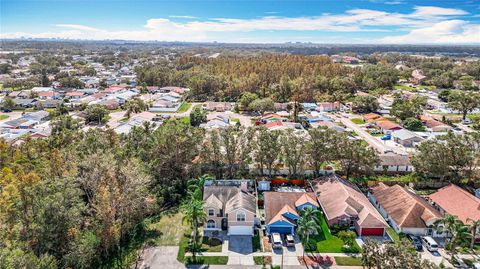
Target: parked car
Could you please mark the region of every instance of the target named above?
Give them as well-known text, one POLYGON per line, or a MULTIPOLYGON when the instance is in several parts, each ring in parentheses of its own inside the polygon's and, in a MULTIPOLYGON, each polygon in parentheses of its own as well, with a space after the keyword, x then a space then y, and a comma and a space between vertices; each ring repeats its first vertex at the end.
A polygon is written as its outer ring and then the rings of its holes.
POLYGON ((422 244, 431 252, 438 251, 438 246, 437 242, 431 237, 429 236, 425 236, 423 237, 422 238, 422 244))
POLYGON ((294 247, 295 245, 295 241, 293 235, 289 234, 288 233, 285 237, 286 246, 289 247, 294 247))
POLYGON ((379 139, 384 140, 390 140, 391 139, 391 135, 389 134, 387 134, 383 136, 379 139))
POLYGON ((411 240, 413 244, 417 251, 423 251, 423 248, 422 243, 418 237, 414 235, 408 234, 407 233, 407 238, 411 240))
POLYGON ((13 111, 10 109, 4 109, 3 112, 5 113, 9 113, 13 111))
POLYGON ((282 248, 283 245, 281 237, 279 233, 272 233, 271 236, 272 248, 282 248))

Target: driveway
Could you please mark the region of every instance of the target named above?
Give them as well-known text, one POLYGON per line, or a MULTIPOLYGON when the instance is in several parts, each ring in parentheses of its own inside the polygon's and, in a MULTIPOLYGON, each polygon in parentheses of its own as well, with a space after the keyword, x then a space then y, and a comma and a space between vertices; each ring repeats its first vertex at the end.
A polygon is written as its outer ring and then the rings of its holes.
POLYGON ((252 254, 253 250, 252 243, 252 236, 246 235, 248 236, 240 235, 230 235, 229 238, 229 242, 228 249, 230 253, 236 253, 245 255, 252 254))

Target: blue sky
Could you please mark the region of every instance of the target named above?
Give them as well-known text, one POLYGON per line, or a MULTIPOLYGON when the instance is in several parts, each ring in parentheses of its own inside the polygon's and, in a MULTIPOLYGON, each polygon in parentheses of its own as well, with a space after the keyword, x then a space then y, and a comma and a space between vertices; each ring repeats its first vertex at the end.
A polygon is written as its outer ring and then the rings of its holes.
POLYGON ((273 1, 217 0, 213 1, 193 0, 178 0, 174 1, 158 0, 24 0, 1 0, 0 38, 38 37, 42 38, 103 39, 182 41, 256 42, 263 43, 302 42, 327 43, 376 43, 475 44, 480 43, 480 0, 453 1, 363 0, 350 1, 344 0, 329 1, 321 0, 273 1))

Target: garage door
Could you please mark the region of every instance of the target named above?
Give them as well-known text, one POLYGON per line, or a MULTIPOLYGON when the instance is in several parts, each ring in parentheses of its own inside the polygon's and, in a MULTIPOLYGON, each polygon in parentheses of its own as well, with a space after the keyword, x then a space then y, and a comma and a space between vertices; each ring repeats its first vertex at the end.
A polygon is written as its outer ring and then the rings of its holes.
POLYGON ((384 232, 384 228, 363 228, 361 231, 361 235, 364 236, 383 236, 384 232))
POLYGON ((228 235, 253 235, 253 227, 249 226, 230 226, 229 228, 228 235))
POLYGON ((282 227, 270 226, 270 234, 273 233, 287 234, 291 234, 292 232, 292 228, 290 227, 282 227))

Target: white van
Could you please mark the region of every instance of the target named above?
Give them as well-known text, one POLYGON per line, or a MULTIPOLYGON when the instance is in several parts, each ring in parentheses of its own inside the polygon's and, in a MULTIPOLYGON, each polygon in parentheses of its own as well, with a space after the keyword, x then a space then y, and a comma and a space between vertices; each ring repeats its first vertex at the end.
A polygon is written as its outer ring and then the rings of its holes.
POLYGON ((425 236, 423 237, 422 238, 422 243, 428 250, 432 252, 434 251, 438 251, 438 246, 437 242, 431 237, 429 236, 425 236))
POLYGON ((272 247, 275 249, 276 248, 282 248, 283 244, 282 239, 281 241, 281 237, 279 233, 272 233, 271 236, 272 247))

